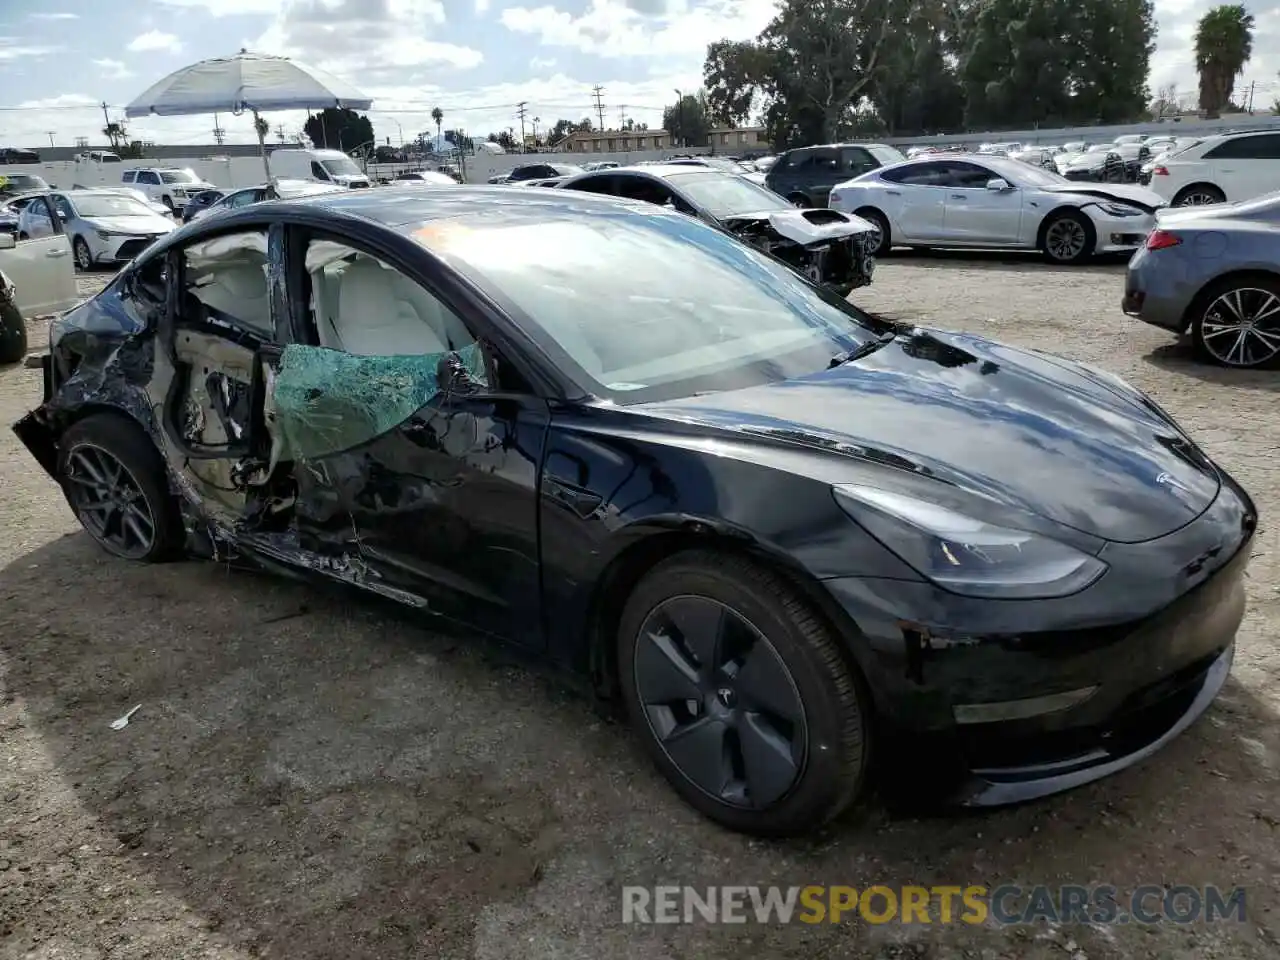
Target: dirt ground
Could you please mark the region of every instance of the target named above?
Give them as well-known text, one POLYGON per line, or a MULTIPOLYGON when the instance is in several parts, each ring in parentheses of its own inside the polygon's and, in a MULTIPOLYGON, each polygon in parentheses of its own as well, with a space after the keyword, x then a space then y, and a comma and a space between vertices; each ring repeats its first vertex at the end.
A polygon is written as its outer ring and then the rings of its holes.
MULTIPOLYGON (((967 817, 896 818, 879 807, 806 843, 768 844, 723 832, 689 811, 653 772, 624 728, 602 722, 564 686, 475 647, 313 589, 198 562, 147 568, 106 558, 79 531, 60 495, 6 428, 0 434, 0 958, 473 958, 483 960, 932 958, 938 960, 1275 957, 1279 955, 1280 685, 1277 510, 1280 506, 1280 376, 1221 371, 1200 365, 1165 335, 1121 316, 1122 266, 1055 269, 1038 262, 939 255, 891 258, 855 299, 871 309, 1045 349, 1103 365, 1148 390, 1254 493, 1263 515, 1233 678, 1210 713, 1157 757, 1119 776, 1043 803, 967 817), (1206 925, 1027 927, 838 924, 637 926, 621 924, 621 885, 724 884, 908 884, 1179 884, 1247 887, 1247 922, 1206 925), (142 707, 124 731, 108 724, 137 703, 142 707)), ((0 419, 6 426, 39 400, 36 370, 0 370, 0 419)))

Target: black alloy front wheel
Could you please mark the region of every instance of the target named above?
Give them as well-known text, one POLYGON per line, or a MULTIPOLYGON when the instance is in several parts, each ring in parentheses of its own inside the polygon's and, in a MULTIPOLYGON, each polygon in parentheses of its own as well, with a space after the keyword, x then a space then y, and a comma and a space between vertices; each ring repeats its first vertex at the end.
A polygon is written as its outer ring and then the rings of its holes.
POLYGON ((859 796, 866 784, 869 755, 869 730, 861 684, 831 631, 794 586, 760 565, 733 555, 697 551, 677 555, 654 568, 637 586, 624 609, 619 632, 619 675, 629 714, 651 757, 678 793, 703 814, 732 830, 776 836, 808 832, 839 815, 859 796))

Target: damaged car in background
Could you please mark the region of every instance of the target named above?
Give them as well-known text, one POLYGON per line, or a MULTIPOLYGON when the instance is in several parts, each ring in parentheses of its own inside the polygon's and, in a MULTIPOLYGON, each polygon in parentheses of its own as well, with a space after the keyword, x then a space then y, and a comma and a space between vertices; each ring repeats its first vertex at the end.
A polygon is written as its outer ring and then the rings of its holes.
POLYGON ((830 194, 830 207, 864 218, 877 226, 878 255, 893 247, 1011 249, 1040 250, 1051 263, 1082 264, 1099 254, 1138 250, 1154 225, 1154 212, 1167 204, 1149 189, 1128 185, 1076 183, 1050 171, 1004 157, 968 154, 926 156, 880 169, 836 186, 830 194))
POLYGON ((86 532, 112 555, 143 562, 192 555, 248 564, 396 600, 435 625, 517 644, 580 677, 604 703, 620 704, 656 765, 686 802, 726 827, 765 835, 813 831, 868 794, 874 755, 899 758, 928 782, 918 794, 973 807, 1032 799, 1101 778, 1152 755, 1205 712, 1229 675, 1257 517, 1250 497, 1141 391, 1100 369, 973 336, 879 321, 720 228, 654 204, 568 191, 459 186, 448 190, 370 190, 259 204, 195 222, 141 254, 97 297, 52 323, 42 402, 14 430, 59 485, 86 532))
POLYGON ((877 239, 874 226, 863 219, 828 209, 799 209, 776 193, 737 174, 695 164, 659 164, 654 163, 587 173, 559 182, 558 189, 621 197, 665 206, 718 227, 782 261, 810 280, 846 296, 853 289, 871 284, 875 266, 874 255, 877 239))

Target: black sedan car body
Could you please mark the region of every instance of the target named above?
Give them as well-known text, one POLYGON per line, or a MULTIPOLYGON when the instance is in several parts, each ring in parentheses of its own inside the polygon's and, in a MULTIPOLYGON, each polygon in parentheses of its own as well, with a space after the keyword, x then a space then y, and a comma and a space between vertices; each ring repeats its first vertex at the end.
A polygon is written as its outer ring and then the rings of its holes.
POLYGON ((427 617, 519 645, 588 676, 601 696, 620 698, 648 752, 679 793, 705 814, 735 829, 773 834, 813 830, 860 796, 875 749, 901 735, 942 746, 951 766, 928 767, 934 793, 975 805, 1025 799, 1090 781, 1145 757, 1189 725, 1216 695, 1230 667, 1256 515, 1248 495, 1142 393, 1097 369, 963 335, 884 325, 723 231, 654 205, 561 191, 461 187, 356 192, 252 206, 194 223, 158 241, 96 297, 53 324, 44 399, 14 430, 58 482, 87 531, 112 554, 149 562, 189 552, 317 578, 397 600, 427 617))
POLYGON ((188 199, 182 210, 181 218, 184 223, 193 219, 197 213, 204 211, 224 198, 228 191, 220 189, 212 189, 203 191, 188 199))
POLYGON ((875 263, 873 253, 879 237, 875 226, 860 217, 827 209, 799 209, 772 191, 732 173, 694 164, 654 164, 592 172, 561 181, 558 188, 639 200, 668 207, 716 226, 780 259, 813 282, 824 284, 842 295, 871 282, 875 263))

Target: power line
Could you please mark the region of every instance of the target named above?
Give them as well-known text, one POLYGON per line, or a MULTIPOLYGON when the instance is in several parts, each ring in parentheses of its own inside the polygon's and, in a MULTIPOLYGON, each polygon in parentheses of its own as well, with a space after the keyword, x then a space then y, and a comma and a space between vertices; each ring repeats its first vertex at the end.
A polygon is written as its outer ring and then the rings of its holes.
POLYGON ((598 83, 593 89, 593 96, 594 96, 599 123, 599 130, 605 130, 604 115, 604 107, 602 98, 604 90, 598 83))

